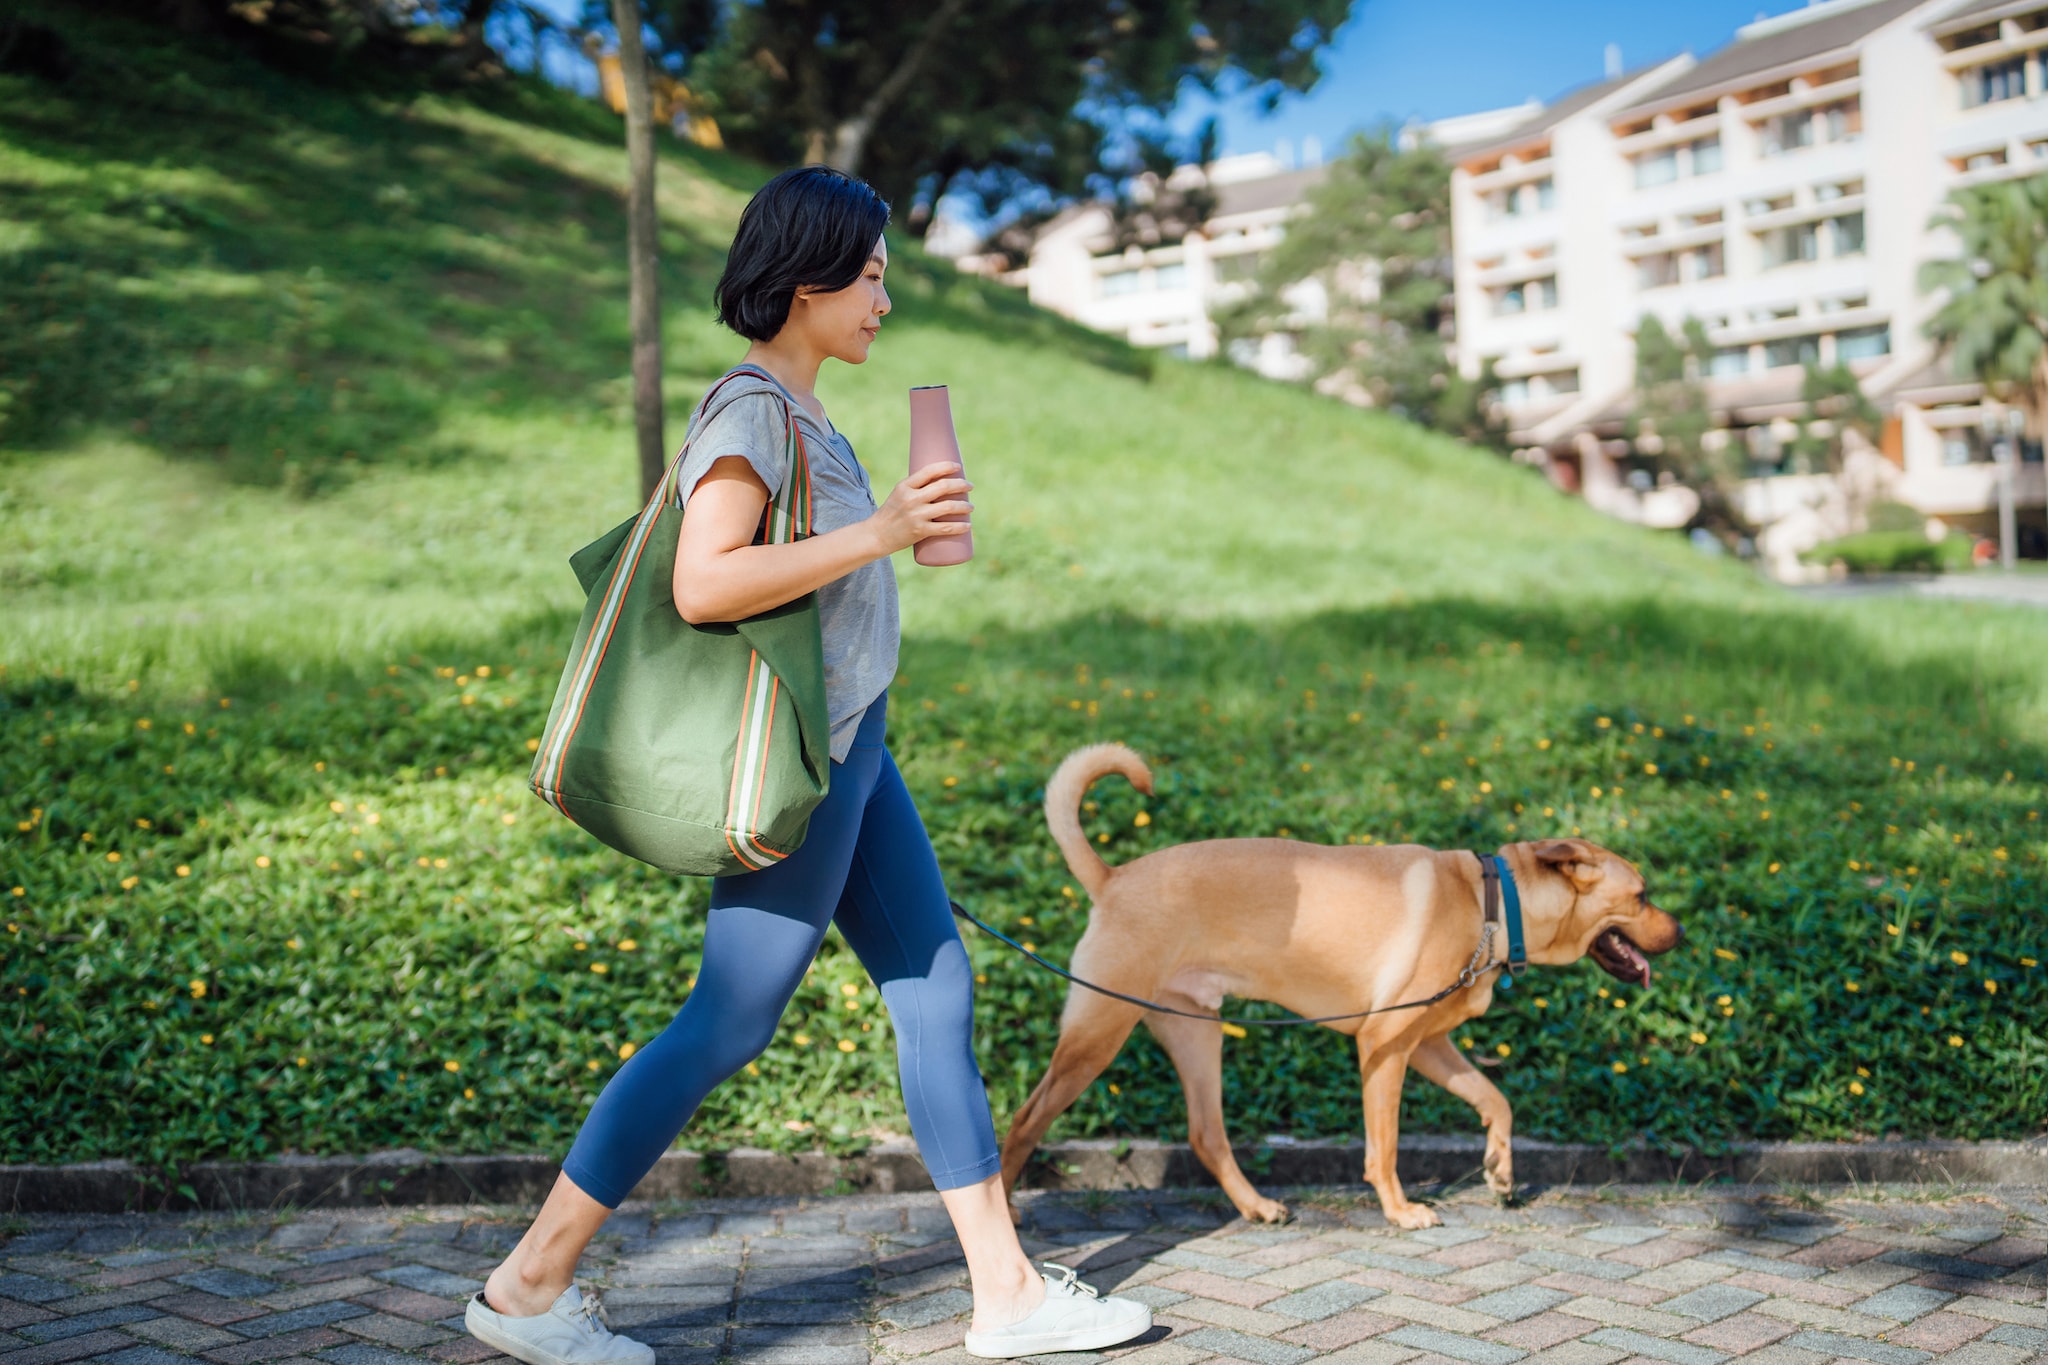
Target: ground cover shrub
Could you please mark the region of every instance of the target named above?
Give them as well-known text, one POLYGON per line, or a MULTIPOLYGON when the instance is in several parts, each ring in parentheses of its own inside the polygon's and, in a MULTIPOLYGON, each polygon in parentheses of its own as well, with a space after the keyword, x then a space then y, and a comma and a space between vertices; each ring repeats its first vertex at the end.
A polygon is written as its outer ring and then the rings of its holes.
MULTIPOLYGON (((0 435, 0 1160, 189 1159, 383 1148, 560 1151, 605 1077, 682 1003, 699 946, 704 889, 622 861, 549 814, 522 787, 577 605, 565 557, 633 506, 616 150, 556 106, 386 105, 311 88, 269 92, 266 123, 182 118, 237 82, 136 82, 119 124, 21 77, 0 77, 0 177, 41 196, 0 245, 8 319, 59 284, 37 326, 103 314, 121 349, 85 354, 82 387, 0 435)), ((1085 817, 1112 862, 1181 840, 1246 834, 1490 848, 1507 839, 1579 832, 1639 860, 1692 937, 1639 992, 1586 967, 1533 973, 1460 1038, 1515 1100, 1523 1133, 1576 1140, 2035 1134, 2048 1098, 2039 926, 2048 786, 2039 617, 2013 608, 1900 601, 1800 602, 1665 538, 1602 520, 1521 470, 1441 438, 1219 368, 1159 362, 1030 310, 1015 294, 957 277, 903 245, 889 274, 898 309, 861 372, 827 371, 821 391, 880 483, 903 464, 908 384, 949 381, 978 499, 976 564, 934 572, 899 563, 907 633, 891 733, 956 895, 1061 958, 1086 916, 1037 811, 1046 774, 1076 744, 1121 739, 1157 766, 1155 799, 1106 781, 1085 817)), ((686 1142, 848 1150, 903 1128, 887 1021, 852 957, 832 936, 766 1055, 708 1102, 686 1142)), ((740 349, 709 326, 704 291, 753 169, 681 152, 665 168, 671 401, 683 408, 740 349)), ((1230 1119, 1237 1134, 1356 1134, 1359 1081, 1345 1038, 1308 1029, 1229 1040, 1230 1119)), ((1051 1047, 1062 985, 969 931, 980 986, 977 1044, 1000 1120, 1034 1082, 1051 1047)), ((1141 1034, 1057 1131, 1179 1138, 1184 1120, 1170 1066, 1141 1034)), ((1465 1109, 1418 1082, 1408 1129, 1470 1130, 1465 1109)))
POLYGON ((1947 572, 1966 571, 1972 567, 1972 537, 1954 533, 1935 543, 1920 530, 1908 530, 1874 530, 1823 543, 1801 556, 1808 562, 1820 564, 1842 563, 1850 573, 1947 572))

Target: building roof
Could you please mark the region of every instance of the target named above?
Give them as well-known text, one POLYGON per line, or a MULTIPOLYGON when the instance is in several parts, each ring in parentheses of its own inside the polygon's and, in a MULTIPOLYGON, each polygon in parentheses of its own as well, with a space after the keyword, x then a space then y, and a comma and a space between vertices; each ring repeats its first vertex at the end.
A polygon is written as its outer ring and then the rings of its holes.
POLYGON ((1652 68, 1645 67, 1573 89, 1504 133, 1451 149, 1456 159, 1461 162, 1508 151, 1527 144, 1547 134, 1567 119, 1608 95, 1639 79, 1652 68))
POLYGON ((1926 26, 1929 31, 1938 35, 1944 35, 2042 8, 2040 0, 1967 0, 1969 1, 1940 15, 1926 26))
POLYGON ((1789 76, 1832 55, 1847 55, 1868 35, 1896 19, 1928 4, 1928 0, 1834 0, 1774 19, 1752 24, 1738 31, 1737 40, 1649 92, 1648 97, 1617 113, 1621 117, 1653 112, 1684 101, 1711 97, 1779 75, 1789 76))
POLYGON ((1329 166, 1325 164, 1297 169, 1249 180, 1227 182, 1216 186, 1216 205, 1212 218, 1288 207, 1301 202, 1329 175, 1329 166))

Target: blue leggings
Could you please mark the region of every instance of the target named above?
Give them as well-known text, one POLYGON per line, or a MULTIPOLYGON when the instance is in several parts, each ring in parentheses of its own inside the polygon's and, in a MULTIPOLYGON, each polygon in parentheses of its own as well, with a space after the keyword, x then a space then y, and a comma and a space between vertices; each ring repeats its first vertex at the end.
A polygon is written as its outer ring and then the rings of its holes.
POLYGON ((826 932, 834 921, 880 989, 896 1034, 900 1078, 910 1124, 933 1183, 941 1190, 979 1183, 1001 1169, 991 1116, 971 1044, 973 978, 928 836, 885 743, 886 693, 869 707, 845 762, 832 764, 828 794, 814 812, 804 844, 784 862, 757 872, 714 879, 699 977, 681 1010, 660 1036, 632 1056, 598 1096, 562 1167, 579 1189, 615 1209, 675 1139, 710 1090, 764 1051, 826 932))

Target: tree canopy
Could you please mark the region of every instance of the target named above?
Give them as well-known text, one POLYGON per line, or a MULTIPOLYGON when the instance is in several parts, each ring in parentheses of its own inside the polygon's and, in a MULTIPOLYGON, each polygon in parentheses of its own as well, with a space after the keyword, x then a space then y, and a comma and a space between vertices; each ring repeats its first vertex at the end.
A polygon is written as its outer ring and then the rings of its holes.
POLYGON ((1993 396, 2015 403, 2025 412, 2030 435, 2048 434, 2048 174, 1955 190, 1929 226, 1952 231, 1959 248, 1956 255, 1923 263, 1920 276, 1921 288, 1947 295, 1924 329, 1929 337, 1949 353, 1958 371, 1982 382, 1993 396))

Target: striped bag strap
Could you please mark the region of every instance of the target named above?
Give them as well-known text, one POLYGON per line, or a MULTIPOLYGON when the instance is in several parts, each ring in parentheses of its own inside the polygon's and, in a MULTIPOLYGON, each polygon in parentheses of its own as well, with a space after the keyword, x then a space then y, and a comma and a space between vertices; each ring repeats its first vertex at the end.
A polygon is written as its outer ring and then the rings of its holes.
POLYGON ((812 510, 813 504, 808 450, 797 423, 794 404, 783 394, 779 381, 758 366, 741 365, 726 373, 705 395, 692 416, 692 430, 656 491, 656 499, 664 499, 681 511, 685 501, 677 478, 695 434, 694 428, 721 388, 730 380, 745 375, 764 379, 775 385, 775 394, 785 405, 787 473, 781 488, 773 494, 755 543, 768 544, 789 543, 814 535, 812 510))

